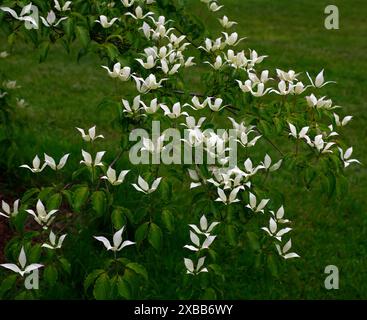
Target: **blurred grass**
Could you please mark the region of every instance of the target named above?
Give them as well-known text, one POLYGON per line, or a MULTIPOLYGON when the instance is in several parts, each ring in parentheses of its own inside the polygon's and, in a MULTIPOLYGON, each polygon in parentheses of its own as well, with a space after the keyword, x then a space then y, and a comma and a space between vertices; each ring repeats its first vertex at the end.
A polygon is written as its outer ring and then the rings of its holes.
MULTIPOLYGON (((292 237, 296 251, 301 254, 302 259, 283 263, 278 280, 253 269, 252 261, 247 261, 245 255, 229 257, 226 263, 233 263, 233 273, 228 275, 226 298, 253 298, 324 299, 367 298, 367 225, 366 210, 367 172, 364 166, 353 166, 347 169, 351 187, 345 198, 328 203, 316 192, 307 192, 294 186, 294 180, 284 180, 275 182, 278 188, 286 193, 285 204, 289 216, 295 223, 292 237), (328 291, 324 288, 324 267, 330 264, 338 265, 340 273, 340 290, 328 291)), ((330 2, 322 0, 280 0, 221 0, 225 6, 222 12, 240 24, 235 29, 243 36, 247 36, 246 45, 262 54, 270 55, 260 67, 269 68, 293 69, 298 72, 308 71, 315 75, 324 67, 327 78, 339 83, 325 88, 325 92, 335 103, 344 107, 343 113, 354 115, 354 119, 344 131, 348 143, 354 146, 355 157, 367 164, 367 116, 365 111, 367 62, 365 58, 367 51, 367 27, 366 14, 367 4, 364 0, 334 1, 340 10, 340 30, 325 30, 324 25, 324 9, 330 2)), ((117 146, 119 134, 110 124, 116 113, 112 108, 96 108, 104 97, 115 93, 114 82, 107 78, 98 58, 90 55, 76 64, 75 53, 69 57, 60 46, 52 48, 46 63, 38 64, 38 56, 31 47, 17 45, 9 58, 0 62, 1 69, 12 79, 17 79, 22 88, 19 92, 30 103, 30 107, 17 110, 17 118, 20 124, 16 134, 19 151, 14 162, 30 161, 36 153, 48 152, 56 156, 67 150, 78 156, 80 152, 80 139, 74 127, 89 127, 95 123, 106 138, 107 150, 112 150, 117 146)), ((198 1, 191 0, 190 10, 194 10, 212 28, 219 31, 217 22, 198 1)), ((6 49, 1 38, 0 50, 6 49)), ((192 78, 195 84, 199 79, 192 78)))

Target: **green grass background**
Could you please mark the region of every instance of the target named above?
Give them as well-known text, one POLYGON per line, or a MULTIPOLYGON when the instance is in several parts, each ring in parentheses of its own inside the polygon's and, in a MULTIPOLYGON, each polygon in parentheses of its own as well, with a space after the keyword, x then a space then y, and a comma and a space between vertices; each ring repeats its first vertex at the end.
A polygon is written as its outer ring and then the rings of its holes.
MULTIPOLYGON (((367 32, 367 2, 363 0, 333 1, 340 9, 340 30, 325 30, 324 25, 324 9, 330 1, 314 0, 221 0, 225 7, 222 12, 240 24, 235 29, 243 36, 247 36, 246 45, 269 57, 260 68, 278 68, 316 73, 325 68, 327 79, 337 80, 337 85, 329 85, 325 91, 335 103, 344 107, 343 113, 353 115, 354 119, 344 131, 348 143, 354 146, 354 156, 367 164, 367 116, 366 112, 367 32)), ((327 204, 318 192, 307 192, 297 187, 289 179, 278 182, 286 196, 286 205, 289 216, 295 223, 292 237, 295 247, 302 258, 296 262, 291 261, 284 263, 279 279, 272 278, 266 273, 255 271, 251 263, 244 257, 237 259, 228 278, 226 294, 227 298, 252 299, 326 299, 367 298, 367 223, 366 208, 367 168, 363 165, 347 168, 350 184, 349 193, 342 199, 327 204), (329 291, 324 288, 324 267, 331 264, 338 266, 340 273, 340 289, 329 291)), ((104 148, 112 152, 117 145, 119 136, 111 125, 111 121, 115 116, 115 109, 97 107, 104 97, 115 93, 114 82, 107 78, 98 58, 91 55, 77 63, 75 51, 71 57, 60 47, 53 47, 46 62, 39 65, 38 56, 31 46, 16 45, 11 57, 0 61, 0 68, 12 79, 16 79, 22 87, 18 92, 31 106, 17 110, 16 118, 19 124, 16 133, 18 151, 14 161, 16 165, 31 161, 34 155, 46 152, 58 156, 67 151, 76 155, 80 153, 80 138, 74 127, 88 127, 95 124, 106 137, 104 148)), ((217 22, 198 1, 191 1, 193 10, 209 24, 208 28, 215 28, 219 31, 217 22)), ((0 51, 7 49, 2 36, 0 44, 0 51)), ((16 176, 10 178, 15 184, 18 180, 16 176)), ((0 190, 10 194, 11 190, 0 190)))

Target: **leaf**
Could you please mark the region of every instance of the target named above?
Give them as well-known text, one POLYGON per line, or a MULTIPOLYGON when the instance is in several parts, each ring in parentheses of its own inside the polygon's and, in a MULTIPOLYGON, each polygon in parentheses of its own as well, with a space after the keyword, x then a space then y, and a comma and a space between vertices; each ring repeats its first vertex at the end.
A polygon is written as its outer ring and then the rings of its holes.
POLYGON ((7 291, 8 291, 13 287, 16 282, 17 278, 17 276, 16 274, 12 274, 4 279, 1 284, 0 289, 0 298, 2 299, 7 291))
POLYGON ((149 222, 146 222, 138 227, 135 233, 135 240, 136 242, 140 242, 144 240, 147 237, 149 225, 149 222))
POLYGON ((47 209, 50 210, 58 209, 60 206, 62 201, 62 197, 60 193, 57 193, 53 195, 47 200, 46 205, 47 209))
POLYGON ((217 295, 214 289, 212 288, 206 288, 204 292, 201 297, 201 299, 206 300, 215 300, 217 299, 217 295))
POLYGON ((102 269, 98 269, 93 271, 89 274, 88 275, 84 281, 84 290, 87 291, 92 284, 96 279, 98 277, 104 272, 106 272, 102 269))
POLYGON ((89 31, 85 28, 81 26, 77 26, 75 29, 76 34, 78 39, 81 43, 83 47, 83 48, 87 48, 90 42, 90 36, 89 31))
POLYGON ((162 220, 165 226, 169 232, 173 232, 175 227, 174 226, 174 217, 171 211, 167 209, 164 209, 162 213, 162 220))
POLYGON ((259 251, 260 249, 260 244, 259 240, 257 236, 254 232, 248 232, 246 233, 249 240, 249 243, 251 247, 254 251, 259 251))
POLYGON ((46 281, 52 286, 53 286, 56 284, 58 277, 58 272, 56 268, 52 265, 50 265, 46 267, 43 274, 46 281))
POLYGON ((158 251, 160 250, 161 246, 162 238, 163 236, 160 227, 153 223, 151 223, 150 226, 148 234, 148 241, 153 247, 155 249, 158 251))
POLYGON ((278 264, 274 256, 275 255, 268 255, 267 260, 267 265, 273 277, 278 277, 278 264))
POLYGON ((87 186, 83 186, 76 189, 73 193, 73 209, 79 213, 81 208, 87 200, 89 195, 89 190, 87 186))
POLYGON ((111 289, 111 285, 110 280, 107 274, 108 273, 103 273, 103 274, 99 276, 95 283, 93 293, 95 299, 100 300, 105 300, 109 298, 111 289))
POLYGON ((137 263, 130 263, 126 265, 126 269, 127 268, 133 271, 137 274, 142 276, 145 280, 148 280, 148 274, 145 268, 141 265, 137 263))
POLYGON ((60 258, 59 261, 64 271, 68 274, 72 273, 71 272, 71 266, 70 262, 66 259, 64 258, 60 258))
POLYGON ((225 229, 226 238, 228 242, 231 246, 236 246, 238 242, 237 241, 237 233, 235 227, 232 225, 227 225, 226 224, 225 229))
POLYGON ((123 208, 117 208, 112 211, 111 218, 112 223, 115 229, 118 230, 122 228, 126 223, 126 217, 125 217, 123 208))
POLYGON ((131 290, 130 286, 128 282, 121 278, 118 281, 117 285, 118 289, 118 292, 120 296, 127 299, 131 299, 131 290))
POLYGON ((107 205, 107 202, 105 194, 103 191, 97 191, 92 194, 91 199, 93 210, 98 214, 96 215, 101 216, 105 213, 107 205))
POLYGON ((50 45, 50 43, 45 41, 46 42, 42 42, 39 47, 39 62, 41 63, 45 61, 47 57, 50 45))
POLYGON ((106 51, 107 55, 111 61, 114 61, 119 56, 119 52, 118 48, 114 45, 110 43, 107 43, 102 46, 106 49, 106 51))

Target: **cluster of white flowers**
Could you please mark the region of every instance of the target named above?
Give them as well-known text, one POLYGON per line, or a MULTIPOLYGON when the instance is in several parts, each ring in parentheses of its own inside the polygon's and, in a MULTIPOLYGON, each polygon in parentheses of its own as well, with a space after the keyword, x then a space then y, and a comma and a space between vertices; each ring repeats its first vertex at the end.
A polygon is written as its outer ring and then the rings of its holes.
MULTIPOLYGON (((212 232, 215 226, 219 225, 219 222, 213 222, 209 225, 206 217, 204 215, 200 218, 200 222, 199 226, 193 224, 189 224, 190 229, 190 239, 192 244, 183 246, 185 248, 196 253, 199 255, 204 250, 208 249, 215 239, 217 235, 212 235, 212 232), (203 241, 199 240, 202 236, 203 241)), ((196 275, 202 272, 208 272, 208 269, 204 265, 206 257, 207 256, 203 256, 198 259, 198 261, 195 268, 193 260, 188 258, 184 258, 184 263, 187 270, 187 274, 196 275)))

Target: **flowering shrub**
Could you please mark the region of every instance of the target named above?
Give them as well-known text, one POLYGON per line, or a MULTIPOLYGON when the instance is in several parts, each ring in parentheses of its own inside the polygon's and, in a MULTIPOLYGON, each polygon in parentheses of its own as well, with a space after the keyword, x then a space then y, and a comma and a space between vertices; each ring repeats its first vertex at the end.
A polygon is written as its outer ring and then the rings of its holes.
POLYGON ((2 22, 9 35, 10 44, 18 38, 28 39, 40 49, 40 61, 45 60, 51 43, 60 42, 68 51, 75 40, 81 46, 78 59, 90 52, 98 53, 103 62, 101 66, 116 87, 116 95, 105 99, 118 107, 118 119, 121 126, 121 143, 115 155, 109 155, 102 150, 104 137, 96 128, 76 128, 82 143, 80 156, 67 154, 56 160, 52 155, 34 156, 32 164, 21 164, 20 168, 38 176, 45 170, 55 170, 55 180, 48 186, 31 188, 11 205, 3 200, 0 215, 9 222, 14 234, 6 249, 6 255, 11 263, 1 264, 5 268, 18 274, 5 273, 0 292, 3 297, 43 298, 78 297, 102 299, 164 297, 163 286, 157 282, 162 271, 172 286, 166 291, 175 292, 177 298, 224 298, 224 280, 231 275, 225 258, 245 250, 256 264, 267 264, 270 270, 276 269, 280 259, 286 260, 299 258, 300 249, 294 249, 290 235, 294 225, 287 217, 282 195, 272 188, 272 177, 287 172, 301 176, 308 189, 320 181, 328 194, 341 193, 345 184, 344 168, 359 161, 352 158, 353 147, 345 146, 337 131, 349 123, 352 116, 343 117, 332 100, 322 96, 322 88, 333 83, 325 80, 324 69, 316 75, 303 75, 292 70, 261 70, 261 63, 268 57, 250 49, 240 49, 245 39, 230 30, 237 24, 221 13, 224 9, 217 1, 208 0, 202 1, 218 20, 224 31, 215 38, 201 36, 207 32, 198 20, 186 12, 184 0, 175 6, 164 0, 102 2, 68 1, 64 3, 38 0, 21 8, 9 1, 9 7, 2 7, 2 22), (21 279, 41 269, 40 290, 28 290, 21 279), (65 169, 69 161, 80 162, 80 168, 68 176, 65 169), (189 80, 195 70, 200 78, 200 83, 189 80), (155 135, 154 124, 159 121, 160 132, 155 135))

